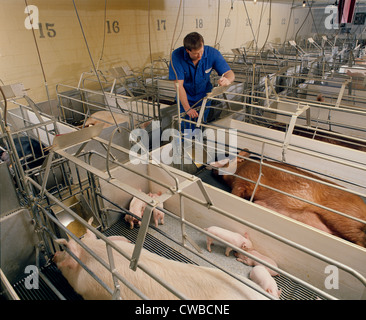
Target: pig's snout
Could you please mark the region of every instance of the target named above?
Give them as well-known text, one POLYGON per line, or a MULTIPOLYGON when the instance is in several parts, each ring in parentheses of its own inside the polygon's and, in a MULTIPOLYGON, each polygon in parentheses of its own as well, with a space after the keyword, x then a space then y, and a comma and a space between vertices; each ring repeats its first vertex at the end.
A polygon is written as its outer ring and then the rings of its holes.
POLYGON ((242 249, 246 251, 253 248, 252 242, 249 240, 245 241, 244 241, 241 247, 242 249))
POLYGON ((9 165, 10 163, 10 158, 8 153, 5 149, 4 152, 0 146, 0 151, 1 155, 0 159, 5 162, 9 165))
POLYGON ((56 251, 52 258, 52 260, 56 265, 63 259, 61 258, 62 252, 58 251, 57 251, 56 251))

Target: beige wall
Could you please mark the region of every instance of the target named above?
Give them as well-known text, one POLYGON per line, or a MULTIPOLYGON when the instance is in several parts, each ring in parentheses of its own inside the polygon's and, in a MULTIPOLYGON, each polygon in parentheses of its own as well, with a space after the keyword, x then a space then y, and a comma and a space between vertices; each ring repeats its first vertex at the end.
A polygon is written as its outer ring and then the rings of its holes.
MULTIPOLYGON (((229 52, 231 48, 245 45, 254 38, 248 22, 248 16, 242 1, 234 1, 231 9, 232 0, 152 0, 107 0, 106 18, 109 22, 111 33, 106 33, 103 57, 100 68, 123 63, 128 64, 133 70, 141 70, 152 60, 160 57, 169 59, 170 49, 182 45, 182 39, 188 32, 197 31, 204 36, 206 44, 214 46, 216 38, 222 52, 229 52), (113 31, 113 21, 118 21, 118 32, 113 31), (217 33, 218 9, 219 7, 219 27, 217 33), (230 18, 230 24, 225 27, 226 20, 230 18), (158 19, 160 23, 160 30, 158 30, 158 19), (173 38, 175 26, 176 30, 173 38)), ((57 83, 76 85, 82 72, 91 70, 92 66, 81 31, 72 0, 28 0, 28 5, 36 5, 39 10, 39 21, 42 25, 44 37, 41 38, 40 30, 34 30, 39 49, 51 98, 55 99, 55 88, 57 83), (50 30, 51 37, 47 34, 46 23, 55 25, 48 27, 55 30, 56 35, 50 30)), ((26 17, 24 0, 0 0, 0 79, 6 84, 21 82, 31 90, 27 93, 37 103, 47 99, 41 67, 38 57, 32 31, 25 28, 24 22, 26 17)), ((75 0, 76 5, 85 33, 94 63, 97 64, 102 51, 104 28, 104 13, 105 0, 75 0)), ((289 23, 290 5, 282 4, 272 4, 272 22, 268 42, 282 43, 288 28, 287 39, 292 39, 306 15, 306 10, 296 9, 292 11, 292 17, 289 23)), ((269 2, 254 4, 250 1, 246 1, 246 8, 251 19, 254 35, 259 34, 258 47, 261 47, 267 36, 269 11, 269 2)), ((307 21, 299 34, 306 34, 310 28, 310 22, 307 21)))

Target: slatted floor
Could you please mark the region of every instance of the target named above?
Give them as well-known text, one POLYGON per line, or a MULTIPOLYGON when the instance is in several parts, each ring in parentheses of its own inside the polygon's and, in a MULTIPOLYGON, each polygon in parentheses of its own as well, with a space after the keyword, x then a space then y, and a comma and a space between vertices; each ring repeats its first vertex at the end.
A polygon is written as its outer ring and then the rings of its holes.
MULTIPOLYGON (((143 247, 144 248, 152 252, 169 259, 187 263, 196 264, 195 262, 176 250, 169 246, 165 243, 149 233, 147 233, 143 247)), ((133 243, 135 243, 138 235, 139 228, 129 229, 126 225, 125 220, 121 219, 107 230, 103 233, 107 236, 112 236, 116 235, 125 237, 133 243)))

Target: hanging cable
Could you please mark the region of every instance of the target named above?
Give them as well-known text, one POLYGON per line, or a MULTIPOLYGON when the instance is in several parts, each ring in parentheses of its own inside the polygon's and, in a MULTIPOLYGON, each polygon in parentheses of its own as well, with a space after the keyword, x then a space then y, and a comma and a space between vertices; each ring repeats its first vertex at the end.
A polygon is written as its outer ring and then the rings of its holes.
POLYGON ((250 25, 251 30, 253 37, 253 41, 254 41, 256 45, 256 49, 258 46, 257 39, 256 39, 253 29, 250 17, 249 16, 245 2, 245 0, 241 1, 243 2, 247 17, 249 25, 250 25))
MULTIPOLYGON (((184 17, 185 15, 184 10, 185 6, 184 5, 184 1, 182 4, 182 22, 180 32, 176 39, 176 41, 174 43, 173 48, 175 48, 177 42, 181 35, 183 31, 184 23, 184 17)), ((178 20, 178 17, 177 18, 178 20)))
POLYGON ((151 31, 150 20, 151 10, 150 6, 151 2, 150 0, 148 2, 148 31, 149 39, 148 44, 149 42, 149 48, 150 62, 152 65, 153 61, 152 57, 151 42, 151 31))
MULTIPOLYGON (((259 41, 259 34, 261 26, 263 15, 264 2, 263 0, 261 7, 261 11, 259 20, 258 25, 256 36, 259 41)), ((256 56, 257 54, 257 48, 255 54, 256 56)))
POLYGON ((264 43, 260 51, 259 50, 259 54, 264 50, 265 46, 267 43, 271 29, 272 19, 271 20, 272 12, 272 0, 269 0, 269 6, 270 4, 269 11, 269 25, 266 38, 264 43))
POLYGON ((218 0, 218 6, 217 19, 217 23, 216 34, 214 44, 216 47, 218 35, 219 26, 220 10, 220 0, 218 0))
POLYGON ((1 86, 0 87, 0 91, 3 97, 4 101, 4 122, 6 128, 7 126, 7 100, 5 95, 1 86))
POLYGON ((309 3, 309 0, 308 3, 308 4, 310 8, 310 12, 312 17, 313 24, 315 29, 316 34, 319 34, 318 29, 316 25, 312 11, 312 3, 309 3))
POLYGON ((174 49, 173 45, 174 41, 175 33, 176 33, 177 25, 179 18, 180 13, 182 5, 182 0, 180 0, 179 8, 178 10, 177 17, 175 25, 173 32, 171 45, 170 52, 170 59, 172 68, 176 78, 177 81, 178 79, 177 74, 173 64, 172 57, 172 53, 174 49))
POLYGON ((81 30, 84 40, 93 68, 102 92, 105 99, 106 104, 109 110, 114 121, 116 126, 118 127, 117 121, 116 120, 111 109, 107 99, 106 95, 96 68, 90 51, 89 47, 84 31, 78 12, 75 2, 75 0, 73 0, 73 4, 75 9, 76 17, 77 15, 78 20, 81 30))
POLYGON ((283 47, 285 45, 287 37, 290 24, 291 18, 293 12, 293 8, 294 2, 296 0, 292 0, 291 8, 288 22, 285 35, 283 43, 283 47))
MULTIPOLYGON (((227 27, 227 23, 225 23, 224 26, 221 36, 218 43, 220 44, 225 30, 227 27)), ((233 9, 232 5, 229 10, 228 16, 227 16, 226 20, 227 22, 233 9)))
MULTIPOLYGON (((50 98, 49 93, 48 86, 44 69, 40 53, 34 30, 33 25, 33 23, 31 23, 32 32, 36 48, 38 57, 40 64, 42 72, 44 82, 45 86, 50 109, 50 115, 54 116, 53 115, 53 113, 50 98)), ((27 1, 28 0, 24 0, 28 12, 28 16, 29 20, 31 19, 30 16, 29 7, 27 1)))
POLYGON ((303 22, 297 31, 295 35, 294 40, 296 41, 297 36, 299 32, 302 28, 304 24, 308 18, 309 15, 311 11, 311 7, 310 6, 307 14, 306 17, 305 17, 303 22))
POLYGON ((104 25, 103 38, 101 54, 97 64, 97 69, 99 69, 99 65, 100 61, 102 61, 104 53, 105 42, 106 36, 106 12, 107 4, 107 0, 105 0, 104 17, 104 25))

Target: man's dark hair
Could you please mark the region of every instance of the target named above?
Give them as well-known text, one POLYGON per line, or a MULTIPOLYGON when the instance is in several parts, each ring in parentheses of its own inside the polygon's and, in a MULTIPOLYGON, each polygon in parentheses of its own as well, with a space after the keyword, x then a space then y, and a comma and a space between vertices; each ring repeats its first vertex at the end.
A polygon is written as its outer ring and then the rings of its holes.
POLYGON ((200 34, 196 32, 191 32, 185 36, 183 43, 184 44, 184 48, 190 51, 193 50, 197 50, 201 48, 204 44, 204 40, 201 34, 200 34))

